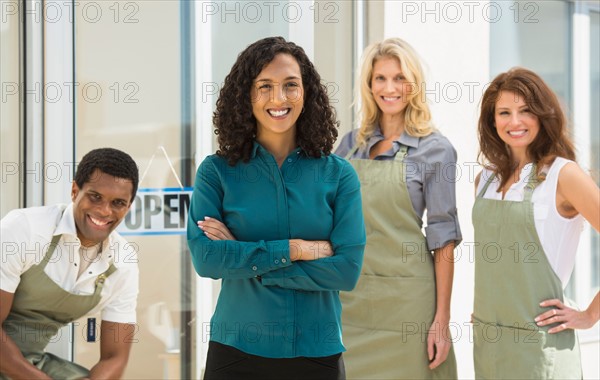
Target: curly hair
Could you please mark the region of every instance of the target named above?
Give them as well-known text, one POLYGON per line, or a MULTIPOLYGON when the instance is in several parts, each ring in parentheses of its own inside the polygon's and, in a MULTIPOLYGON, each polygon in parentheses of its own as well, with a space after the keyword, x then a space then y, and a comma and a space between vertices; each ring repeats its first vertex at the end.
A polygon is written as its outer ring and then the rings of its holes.
POLYGON ((86 154, 78 165, 75 177, 75 181, 78 187, 82 188, 84 184, 90 181, 95 170, 97 169, 105 173, 115 177, 130 180, 133 185, 131 200, 132 203, 137 191, 139 179, 138 168, 131 156, 124 152, 113 148, 100 148, 92 150, 86 154))
POLYGON ((380 42, 372 44, 365 49, 361 65, 360 75, 357 81, 359 85, 356 97, 361 97, 360 116, 361 123, 357 138, 357 142, 360 146, 364 146, 369 137, 373 135, 382 113, 374 99, 371 89, 371 83, 373 72, 373 68, 377 60, 384 58, 396 58, 400 64, 402 72, 406 78, 413 86, 411 91, 407 94, 409 98, 404 115, 406 134, 417 137, 423 137, 432 133, 435 129, 431 121, 431 113, 425 97, 425 84, 423 71, 418 54, 407 42, 399 38, 390 38, 380 42))
POLYGON ((321 82, 321 78, 302 48, 280 37, 270 37, 256 41, 239 54, 230 72, 226 77, 218 98, 213 116, 214 132, 218 137, 219 148, 216 153, 220 156, 225 157, 230 165, 234 165, 239 161, 248 162, 257 132, 257 122, 252 109, 251 88, 257 76, 278 54, 288 54, 294 57, 300 68, 304 90, 304 108, 296 123, 296 143, 308 156, 317 157, 330 154, 338 134, 338 122, 333 108, 330 104, 326 88, 321 82))
POLYGON ((484 93, 481 103, 481 111, 478 126, 478 137, 480 145, 478 160, 483 166, 497 174, 501 182, 499 189, 503 188, 518 165, 511 153, 496 131, 495 122, 495 109, 496 103, 502 91, 512 92, 523 98, 531 113, 538 117, 540 129, 535 139, 527 148, 527 154, 537 166, 539 174, 543 166, 551 164, 556 157, 563 157, 575 161, 576 157, 574 146, 568 134, 566 118, 556 95, 539 75, 527 69, 517 67, 496 76, 484 93))

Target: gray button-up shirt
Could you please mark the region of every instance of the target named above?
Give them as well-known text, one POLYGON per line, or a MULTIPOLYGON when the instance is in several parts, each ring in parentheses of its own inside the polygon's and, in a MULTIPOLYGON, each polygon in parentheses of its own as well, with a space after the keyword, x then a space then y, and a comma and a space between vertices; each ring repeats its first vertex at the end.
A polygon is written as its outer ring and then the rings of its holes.
MULTIPOLYGON (((462 239, 456 208, 456 178, 457 156, 456 151, 448 139, 439 133, 435 132, 425 137, 414 137, 404 133, 394 141, 391 149, 377 156, 374 160, 393 160, 401 145, 408 146, 407 156, 404 161, 406 165, 407 186, 414 210, 422 219, 426 209, 427 213, 425 232, 428 248, 432 250, 443 247, 453 240, 457 246, 462 239)), ((359 149, 349 158, 356 159, 369 159, 370 149, 384 138, 379 127, 368 140, 364 149, 359 149)), ((343 137, 335 153, 345 158, 356 143, 356 136, 359 131, 355 129, 343 137)))

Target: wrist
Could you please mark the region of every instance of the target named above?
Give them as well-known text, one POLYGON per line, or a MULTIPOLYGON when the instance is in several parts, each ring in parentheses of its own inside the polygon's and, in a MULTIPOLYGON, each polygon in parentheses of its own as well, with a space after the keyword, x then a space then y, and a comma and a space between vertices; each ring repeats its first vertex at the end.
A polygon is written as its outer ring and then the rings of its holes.
POLYGON ((450 311, 444 310, 441 310, 437 311, 434 317, 434 321, 439 322, 437 323, 449 324, 450 320, 450 311))
POLYGON ((600 320, 600 311, 596 305, 592 304, 585 310, 585 313, 593 324, 594 324, 600 320))
POLYGON ((290 258, 291 262, 300 260, 300 259, 302 255, 302 250, 299 239, 290 239, 289 242, 289 250, 290 258))

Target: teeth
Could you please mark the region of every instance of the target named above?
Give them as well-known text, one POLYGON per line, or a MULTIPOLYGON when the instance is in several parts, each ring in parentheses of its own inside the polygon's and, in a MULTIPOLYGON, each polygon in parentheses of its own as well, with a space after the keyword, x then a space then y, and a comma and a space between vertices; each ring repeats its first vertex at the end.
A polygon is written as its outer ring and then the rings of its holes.
POLYGON ((268 110, 269 114, 275 117, 280 117, 286 115, 289 111, 289 109, 285 109, 281 110, 268 110))
POLYGON ((524 135, 527 131, 528 130, 519 130, 515 131, 509 131, 508 134, 512 136, 519 137, 524 135))
POLYGON ((399 97, 385 97, 384 95, 383 99, 386 101, 394 101, 399 99, 399 97))
POLYGON ((94 224, 98 226, 103 226, 108 224, 108 221, 102 221, 94 218, 90 216, 90 219, 93 223, 94 224))

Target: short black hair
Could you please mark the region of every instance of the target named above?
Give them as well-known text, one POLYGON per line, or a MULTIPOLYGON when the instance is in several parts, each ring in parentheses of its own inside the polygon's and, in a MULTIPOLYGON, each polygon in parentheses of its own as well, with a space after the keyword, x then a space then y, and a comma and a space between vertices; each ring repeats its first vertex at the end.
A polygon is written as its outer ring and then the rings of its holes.
POLYGON ((131 180, 133 187, 131 201, 132 203, 137 191, 139 179, 138 167, 130 155, 122 151, 112 148, 99 148, 91 151, 86 154, 78 165, 75 176, 75 181, 80 190, 91 178, 93 173, 97 169, 109 175, 119 178, 131 180))

